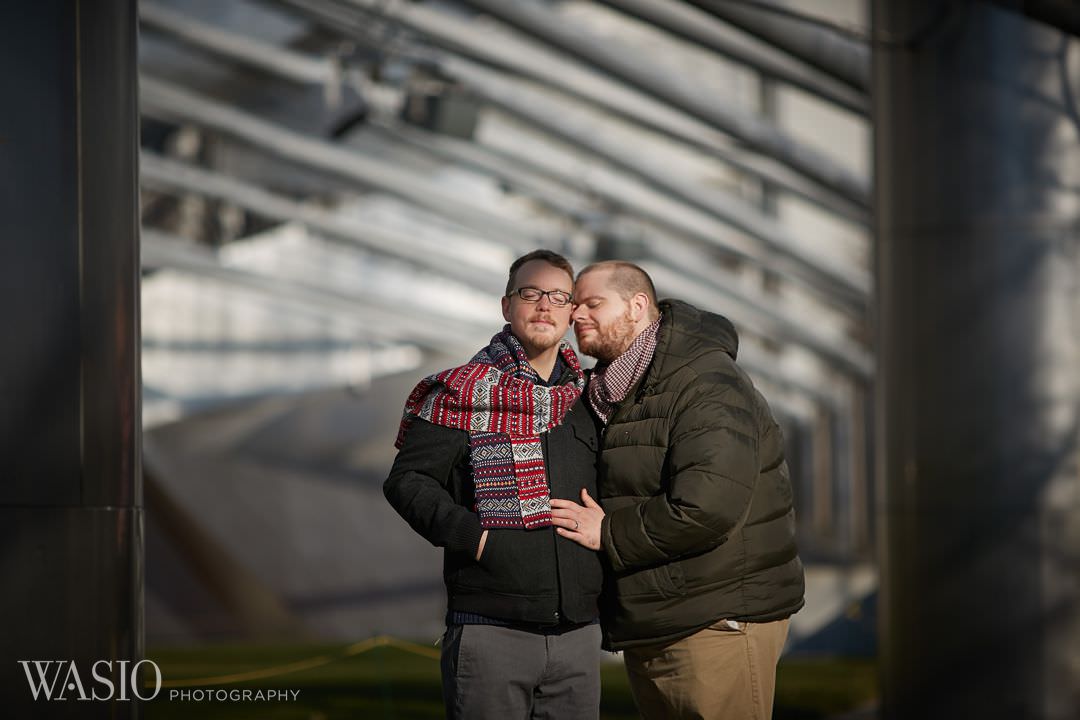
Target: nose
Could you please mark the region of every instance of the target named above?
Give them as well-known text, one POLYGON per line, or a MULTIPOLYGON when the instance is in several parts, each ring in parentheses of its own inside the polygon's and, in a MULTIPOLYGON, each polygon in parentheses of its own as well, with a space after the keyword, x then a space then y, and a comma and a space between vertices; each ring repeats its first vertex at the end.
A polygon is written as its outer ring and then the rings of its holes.
POLYGON ((574 305, 572 311, 571 316, 571 320, 575 322, 584 319, 585 315, 584 311, 585 309, 583 305, 574 305))
POLYGON ((552 307, 550 300, 549 295, 545 293, 539 299, 536 304, 538 309, 544 309, 550 311, 552 307))

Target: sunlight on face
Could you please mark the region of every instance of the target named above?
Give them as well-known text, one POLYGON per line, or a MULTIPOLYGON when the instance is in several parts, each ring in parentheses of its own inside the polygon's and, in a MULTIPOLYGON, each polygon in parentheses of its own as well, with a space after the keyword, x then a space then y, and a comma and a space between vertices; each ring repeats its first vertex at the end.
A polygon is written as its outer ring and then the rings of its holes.
POLYGON ((583 353, 595 357, 601 362, 611 362, 630 346, 636 335, 636 328, 629 301, 622 298, 608 282, 612 274, 611 270, 601 269, 589 272, 579 278, 575 288, 575 307, 572 317, 579 348, 583 353))
MULTIPOLYGON (((572 305, 554 306, 546 295, 535 303, 528 303, 513 293, 508 297, 504 297, 502 301, 504 319, 510 323, 512 332, 522 344, 530 355, 538 354, 555 346, 561 341, 569 326, 572 305)), ((573 280, 567 273, 544 260, 532 260, 519 267, 514 279, 514 290, 530 287, 545 291, 561 290, 569 294, 573 291, 573 280)))

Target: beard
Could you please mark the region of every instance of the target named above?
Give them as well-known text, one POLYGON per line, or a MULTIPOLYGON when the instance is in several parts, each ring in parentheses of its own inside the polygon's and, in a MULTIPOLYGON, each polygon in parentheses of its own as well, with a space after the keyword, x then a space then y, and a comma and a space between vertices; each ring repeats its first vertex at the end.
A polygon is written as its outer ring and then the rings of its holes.
POLYGON ((594 357, 601 363, 609 363, 625 352, 635 338, 635 323, 628 308, 622 316, 605 325, 597 325, 593 335, 587 339, 578 338, 579 347, 584 354, 594 357))
MULTIPOLYGON (((535 353, 543 352, 559 344, 562 340, 562 336, 553 331, 547 332, 533 330, 530 326, 526 325, 520 333, 514 333, 518 336, 518 340, 525 346, 527 351, 535 353)), ((530 320, 535 320, 540 318, 530 318, 530 320)))

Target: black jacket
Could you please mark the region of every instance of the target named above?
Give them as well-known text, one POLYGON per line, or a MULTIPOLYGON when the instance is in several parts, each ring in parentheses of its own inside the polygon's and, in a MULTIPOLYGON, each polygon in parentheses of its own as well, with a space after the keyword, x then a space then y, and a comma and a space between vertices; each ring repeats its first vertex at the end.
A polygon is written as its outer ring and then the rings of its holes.
MULTIPOLYGON (((474 560, 482 532, 474 506, 473 486, 468 458, 469 448, 467 432, 414 419, 383 488, 387 499, 415 531, 444 550, 444 576, 450 609, 523 623, 545 625, 588 622, 596 619, 603 575, 598 554, 557 535, 553 529, 491 529, 480 561, 474 560)), ((596 497, 597 431, 595 421, 583 399, 577 400, 561 424, 542 436, 551 496, 579 501, 582 487, 596 497)))
POLYGON ((657 350, 645 376, 613 413, 604 432, 601 468, 601 501, 606 513, 602 528, 602 543, 614 572, 604 599, 605 646, 616 649, 673 640, 690 634, 722 618, 759 622, 786 618, 803 606, 804 578, 795 543, 791 485, 784 456, 783 437, 767 403, 735 361, 737 337, 729 320, 678 301, 664 301, 657 350))

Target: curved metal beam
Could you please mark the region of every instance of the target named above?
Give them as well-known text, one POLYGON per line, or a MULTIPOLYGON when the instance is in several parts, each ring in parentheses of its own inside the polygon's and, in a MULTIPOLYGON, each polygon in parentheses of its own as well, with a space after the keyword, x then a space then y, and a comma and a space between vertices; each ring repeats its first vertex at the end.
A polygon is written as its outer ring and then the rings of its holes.
POLYGON ((603 211, 598 204, 587 199, 590 190, 588 186, 567 175, 554 179, 530 166, 522 159, 508 156, 491 147, 414 127, 373 118, 367 124, 365 131, 379 134, 380 142, 395 143, 425 152, 444 161, 471 168, 497 179, 499 183, 560 215, 584 224, 594 222, 603 211))
POLYGON ((849 198, 867 197, 868 182, 817 151, 800 143, 774 125, 741 111, 678 75, 661 71, 642 59, 640 54, 608 38, 601 38, 571 25, 562 16, 543 5, 525 0, 462 0, 467 4, 484 11, 629 83, 744 142, 748 147, 777 159, 804 175, 849 198))
MULTIPOLYGON (((813 311, 820 321, 809 324, 805 322, 806 307, 796 308, 710 263, 708 255, 681 238, 676 234, 648 244, 648 256, 655 259, 639 261, 643 266, 647 264, 655 279, 678 295, 692 290, 697 298, 712 306, 728 308, 732 319, 766 337, 803 347, 827 364, 850 376, 864 380, 873 377, 873 355, 850 336, 844 328, 849 321, 833 310, 829 323, 825 318, 831 311, 824 308, 813 311)), ((497 158, 482 147, 426 133, 406 129, 400 134, 392 131, 390 136, 403 142, 417 143, 446 158, 468 163, 479 160, 481 167, 496 175, 500 174, 497 158)), ((617 236, 639 236, 650 233, 645 224, 628 217, 618 217, 618 224, 622 229, 611 228, 617 236)), ((813 394, 815 383, 803 382, 800 392, 813 394)), ((777 369, 771 366, 768 371, 776 378, 777 369)), ((562 208, 565 213, 572 214, 574 208, 562 208)), ((573 184, 574 178, 568 175, 565 182, 573 184)), ((790 384, 793 378, 789 375, 785 380, 790 384)))
MULTIPOLYGON (((362 28, 372 13, 422 36, 447 51, 533 79, 572 95, 629 121, 668 136, 825 210, 864 226, 869 226, 869 188, 865 182, 855 194, 848 196, 802 175, 768 157, 756 156, 730 145, 730 140, 714 127, 653 97, 530 39, 490 25, 482 27, 463 19, 424 6, 404 3, 384 3, 377 0, 348 0, 348 7, 343 6, 330 13, 324 5, 310 0, 278 0, 337 32, 355 35, 359 41, 372 42, 362 28)), ((437 63, 442 56, 435 52, 416 48, 412 55, 437 63)))
MULTIPOLYGON (((804 252, 784 237, 786 231, 775 222, 745 204, 716 192, 709 192, 666 171, 663 167, 613 145, 599 133, 587 133, 584 138, 577 132, 576 142, 650 181, 658 184, 681 199, 749 234, 760 239, 775 251, 811 268, 824 275, 829 284, 845 287, 852 296, 866 296, 869 282, 860 273, 823 266, 817 256, 804 252)), ((512 104, 511 109, 535 121, 538 113, 548 117, 540 122, 550 127, 566 124, 542 102, 521 101, 521 89, 508 82, 501 82, 500 74, 460 58, 448 56, 439 64, 443 71, 465 81, 493 101, 512 104)), ((230 54, 228 38, 212 28, 203 28, 195 22, 158 13, 151 8, 149 15, 161 26, 174 29, 187 39, 196 41, 204 37, 215 39, 208 48, 220 54, 230 54)), ((310 65, 314 61, 302 56, 291 58, 287 51, 280 51, 287 61, 266 67, 282 74, 281 67, 301 66, 306 60, 309 74, 315 76, 317 67, 310 65)), ((274 49, 263 46, 242 57, 249 62, 261 63, 263 58, 274 53, 274 49)), ((241 42, 236 47, 248 47, 241 42)))
POLYGON ((802 346, 827 363, 834 365, 844 372, 865 381, 872 377, 874 364, 872 355, 852 341, 833 333, 827 334, 813 327, 788 309, 781 308, 760 298, 753 298, 720 282, 709 283, 686 267, 679 267, 665 260, 647 259, 638 263, 650 274, 657 285, 672 288, 675 294, 692 302, 716 308, 718 299, 726 306, 728 317, 739 326, 753 328, 756 334, 776 340, 802 346))
POLYGON ((497 294, 501 288, 499 275, 504 269, 501 264, 483 263, 484 252, 451 252, 443 245, 408 236, 401 232, 345 218, 341 215, 309 203, 300 202, 223 174, 160 156, 144 150, 140 155, 140 181, 143 186, 167 191, 196 194, 221 199, 277 222, 297 222, 315 233, 348 246, 405 261, 410 264, 497 294), (473 262, 471 258, 478 258, 482 262, 473 262))
MULTIPOLYGON (((448 58, 442 67, 487 100, 579 147, 584 148, 666 192, 679 201, 755 239, 764 251, 754 254, 757 263, 778 266, 818 288, 842 298, 849 303, 864 304, 870 292, 870 272, 852 267, 839 267, 823 262, 819 256, 803 250, 789 236, 785 228, 744 203, 718 192, 707 192, 667 171, 663 166, 615 140, 580 116, 554 105, 524 83, 512 81, 496 72, 460 58, 448 58)), ((710 243, 724 245, 723 239, 713 238, 710 243)))
POLYGON ((600 0, 603 4, 662 28, 675 35, 747 66, 764 76, 784 82, 862 117, 869 117, 869 104, 867 94, 841 82, 836 79, 742 33, 734 31, 713 16, 689 5, 669 0, 600 0))
POLYGON ((341 83, 340 71, 331 60, 288 51, 260 40, 225 30, 211 24, 196 20, 187 15, 155 2, 139 2, 139 19, 141 25, 166 34, 208 51, 297 82, 309 84, 324 84, 341 83))
POLYGON ((870 52, 866 44, 826 28, 816 27, 790 16, 787 8, 777 7, 761 2, 733 2, 729 0, 686 0, 692 5, 696 6, 789 54, 825 72, 853 88, 866 92, 870 90, 870 52))
POLYGON ((362 155, 339 145, 305 136, 169 82, 144 75, 140 77, 140 103, 142 112, 157 118, 193 123, 245 140, 273 155, 396 195, 476 230, 488 237, 500 240, 523 252, 539 245, 548 245, 558 240, 544 234, 523 232, 521 224, 493 213, 461 194, 452 193, 420 173, 412 172, 389 162, 362 155))
MULTIPOLYGON (((760 290, 749 288, 737 277, 711 266, 707 255, 689 241, 669 236, 661 246, 659 240, 649 244, 650 256, 656 259, 658 271, 675 289, 680 285, 674 281, 680 277, 685 285, 698 283, 703 293, 707 285, 710 299, 737 306, 740 320, 768 336, 801 345, 843 371, 864 379, 872 375, 873 362, 870 353, 842 331, 824 330, 825 322, 807 324, 801 310, 797 313, 760 290)), ((538 179, 534 173, 517 169, 507 175, 505 167, 512 164, 485 147, 409 128, 388 128, 384 130, 391 142, 400 142, 420 147, 446 160, 476 165, 481 169, 509 182, 520 182, 528 187, 535 185, 538 179)), ((620 216, 617 227, 609 228, 617 236, 639 236, 648 233, 642 222, 620 216)), ((588 212, 585 208, 561 203, 557 210, 586 222, 588 212)), ((566 174, 564 182, 576 187, 574 177, 566 174)), ((590 189, 583 184, 578 191, 586 194, 590 189)), ((593 221, 597 222, 597 210, 592 210, 593 221)))
POLYGON ((359 286, 343 287, 314 278, 310 282, 251 271, 226 264, 215 249, 196 245, 170 234, 150 228, 143 228, 141 234, 141 261, 144 269, 168 268, 205 277, 210 277, 306 306, 347 314, 364 327, 373 337, 396 341, 407 340, 428 349, 444 351, 449 347, 465 352, 474 351, 478 336, 482 338, 488 329, 477 324, 468 324, 448 316, 422 317, 413 309, 384 298, 359 286))

